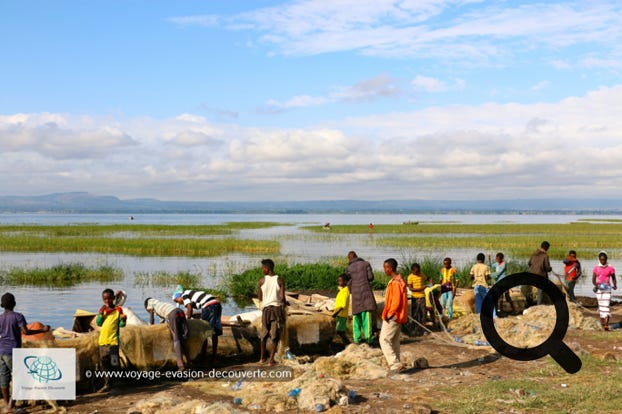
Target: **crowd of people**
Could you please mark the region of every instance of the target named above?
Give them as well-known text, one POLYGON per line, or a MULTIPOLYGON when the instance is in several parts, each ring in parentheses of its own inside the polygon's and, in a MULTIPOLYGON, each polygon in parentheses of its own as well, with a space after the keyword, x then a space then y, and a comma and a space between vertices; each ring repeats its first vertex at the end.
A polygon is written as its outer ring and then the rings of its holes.
MULTIPOLYGON (((410 273, 405 280, 398 272, 398 262, 390 257, 383 262, 384 273, 390 278, 385 291, 384 306, 380 316, 382 323, 377 340, 392 373, 405 369, 400 360, 400 335, 403 325, 410 321, 415 322, 415 334, 420 334, 428 317, 433 323, 440 317, 453 318, 453 303, 458 286, 457 271, 452 265, 452 259, 446 256, 436 278, 422 274, 420 265, 415 263, 410 266, 410 273)), ((372 287, 374 273, 369 262, 359 257, 354 251, 349 251, 347 268, 337 279, 338 289, 333 316, 336 320, 336 333, 344 344, 350 343, 347 329, 350 312, 352 316, 352 342, 356 344, 364 343, 374 346, 376 341, 375 315, 378 308, 372 287)), ((200 312, 200 318, 210 325, 212 332, 212 361, 216 359, 219 336, 223 334, 221 320, 222 308, 219 299, 205 292, 191 290, 178 286, 173 293, 171 303, 147 297, 144 303, 145 310, 149 313, 149 323, 154 324, 156 315, 166 322, 171 335, 178 369, 183 372, 189 359, 185 343, 189 333, 187 320, 194 317, 194 311, 200 312)), ((258 281, 257 295, 261 304, 260 363, 274 364, 279 342, 285 329, 287 304, 284 279, 274 273, 274 261, 265 258, 261 261, 263 277, 258 281)), ((11 409, 12 403, 8 387, 12 369, 12 349, 21 347, 22 334, 27 335, 50 331, 49 325, 39 330, 28 329, 24 315, 14 311, 16 300, 12 293, 5 293, 0 300, 4 313, 0 314, 0 386, 6 410, 11 409)), ((96 324, 100 327, 98 340, 101 369, 119 370, 119 344, 120 330, 125 326, 126 316, 116 300, 117 296, 112 289, 105 289, 102 293, 103 304, 97 313, 96 324)), ((508 276, 504 253, 499 252, 490 266, 485 263, 486 255, 479 253, 469 273, 474 294, 476 314, 481 312, 483 302, 491 285, 508 276)), ((615 270, 608 262, 608 255, 602 251, 598 255, 598 263, 592 270, 593 290, 598 301, 600 319, 603 329, 609 330, 611 291, 617 289, 615 270)), ((564 286, 569 301, 576 302, 574 288, 583 271, 575 250, 570 250, 564 261, 564 286)), ((552 271, 548 254, 550 244, 544 241, 530 257, 528 263, 530 273, 546 277, 552 271)), ((539 289, 534 299, 533 286, 522 286, 521 291, 525 298, 525 307, 544 304, 543 292, 539 289)), ((518 311, 508 290, 502 298, 514 314, 518 311)), ((109 390, 111 377, 106 377, 102 391, 109 390)), ((495 314, 502 313, 502 307, 496 304, 495 314)))
MULTIPOLYGON (((458 286, 457 271, 452 265, 452 258, 445 257, 437 277, 429 277, 422 273, 419 263, 413 263, 410 267, 411 272, 405 280, 397 271, 398 263, 393 257, 384 261, 383 270, 390 278, 385 291, 385 302, 381 317, 382 323, 378 341, 391 372, 398 372, 404 368, 399 356, 401 326, 410 321, 415 323, 414 335, 421 334, 426 322, 436 323, 440 318, 453 319, 453 303, 458 286)), ((346 271, 338 280, 339 290, 336 308, 333 316, 338 318, 337 333, 343 339, 345 335, 346 312, 347 304, 342 298, 351 298, 353 342, 373 344, 374 338, 373 327, 376 305, 371 283, 374 279, 371 265, 352 251, 348 253, 349 264, 346 271)), ((485 298, 491 286, 507 276, 507 266, 504 253, 498 252, 492 265, 485 264, 486 256, 482 253, 477 254, 476 261, 469 271, 474 297, 475 313, 480 313, 485 298)), ((593 268, 592 275, 593 290, 598 301, 600 320, 604 330, 609 330, 611 291, 617 289, 615 270, 608 262, 607 254, 602 250, 598 256, 599 263, 593 268)), ((584 274, 575 250, 570 250, 564 261, 564 281, 560 280, 570 302, 576 302, 574 291, 577 281, 584 274)), ((548 278, 552 269, 548 254, 550 243, 544 240, 528 260, 529 273, 548 278)), ((533 286, 520 286, 525 299, 525 308, 545 303, 544 294, 540 288, 534 298, 533 286)), ((519 313, 508 289, 502 295, 493 312, 495 317, 509 308, 512 315, 519 313)), ((345 344, 350 343, 347 337, 341 341, 345 344)))

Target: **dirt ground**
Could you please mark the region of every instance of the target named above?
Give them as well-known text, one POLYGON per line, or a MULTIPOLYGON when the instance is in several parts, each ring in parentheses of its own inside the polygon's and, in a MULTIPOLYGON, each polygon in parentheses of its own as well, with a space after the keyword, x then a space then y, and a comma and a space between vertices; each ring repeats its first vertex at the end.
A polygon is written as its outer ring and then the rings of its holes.
MULTIPOLYGON (((341 379, 341 383, 356 394, 347 405, 324 407, 330 413, 404 412, 425 413, 439 412, 438 402, 450 398, 452 389, 467 387, 499 379, 521 379, 540 367, 551 364, 552 359, 548 357, 533 361, 514 361, 500 355, 489 346, 476 346, 452 341, 451 333, 440 332, 418 337, 403 336, 401 346, 402 355, 406 354, 426 358, 429 368, 413 367, 399 373, 370 380, 353 378, 341 379)), ((234 405, 233 400, 237 394, 241 398, 248 396, 243 392, 232 392, 232 383, 222 380, 203 380, 192 381, 159 381, 127 383, 112 393, 79 395, 75 401, 62 402, 59 412, 100 414, 141 412, 150 413, 173 411, 202 413, 207 412, 267 412, 260 409, 253 410, 248 404, 234 405), (180 404, 193 400, 202 401, 201 407, 187 408, 180 404), (143 404, 150 399, 151 404, 143 404)), ((598 331, 575 329, 568 331, 564 341, 570 348, 600 358, 620 359, 615 347, 620 346, 622 351, 622 329, 609 331, 603 340, 604 331, 595 336, 598 331)), ((233 366, 257 366, 256 360, 225 357, 216 362, 219 369, 227 369, 233 366)), ((622 306, 618 304, 612 307, 612 322, 622 321, 622 306)), ((41 402, 36 407, 26 407, 25 412, 44 413, 50 407, 41 402)), ((597 312, 594 307, 582 308, 583 315, 597 319, 597 312)), ((276 385, 286 392, 292 387, 286 381, 276 385)), ((309 412, 303 410, 285 407, 284 412, 309 412)), ((319 373, 320 379, 325 374, 319 373)))

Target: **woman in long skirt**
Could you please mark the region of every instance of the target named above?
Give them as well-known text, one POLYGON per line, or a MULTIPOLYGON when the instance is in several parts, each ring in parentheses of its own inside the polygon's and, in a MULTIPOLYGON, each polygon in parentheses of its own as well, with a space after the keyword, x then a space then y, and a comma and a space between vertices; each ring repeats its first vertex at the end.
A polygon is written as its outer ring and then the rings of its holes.
POLYGON ((617 290, 617 283, 615 273, 615 269, 607 263, 608 258, 606 252, 602 251, 598 254, 599 264, 594 267, 592 281, 598 302, 601 324, 605 330, 609 330, 610 309, 611 289, 617 290))

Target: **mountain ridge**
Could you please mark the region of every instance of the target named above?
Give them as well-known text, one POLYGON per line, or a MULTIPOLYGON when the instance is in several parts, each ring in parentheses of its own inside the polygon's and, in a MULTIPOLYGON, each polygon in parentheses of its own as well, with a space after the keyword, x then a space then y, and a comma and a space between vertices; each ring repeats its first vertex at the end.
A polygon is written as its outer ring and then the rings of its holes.
POLYGON ((404 200, 322 200, 300 201, 162 201, 154 198, 122 199, 112 195, 97 195, 87 192, 67 192, 30 196, 0 196, 0 212, 11 213, 53 212, 60 213, 174 213, 255 213, 296 214, 329 213, 438 213, 513 213, 530 212, 600 214, 598 213, 622 214, 622 199, 524 199, 502 200, 424 200, 420 199, 404 200))

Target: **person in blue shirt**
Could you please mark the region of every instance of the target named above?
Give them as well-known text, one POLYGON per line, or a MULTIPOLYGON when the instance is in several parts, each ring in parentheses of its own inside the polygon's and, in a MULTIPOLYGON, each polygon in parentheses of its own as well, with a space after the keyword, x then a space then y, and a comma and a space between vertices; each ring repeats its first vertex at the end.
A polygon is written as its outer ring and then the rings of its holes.
MULTIPOLYGON (((495 284, 507 276, 507 266, 504 260, 504 254, 500 252, 496 253, 495 263, 491 265, 493 272, 491 273, 491 277, 494 281, 495 284)), ((504 292, 504 296, 506 301, 510 305, 513 314, 516 314, 515 304, 512 302, 509 290, 504 292)), ((497 305, 497 314, 503 313, 503 304, 501 299, 497 305)))
POLYGON ((4 309, 4 313, 0 314, 0 387, 5 407, 1 412, 10 412, 13 408, 13 403, 9 391, 9 384, 11 379, 12 367, 12 354, 13 348, 22 348, 22 334, 27 335, 33 335, 50 331, 50 326, 48 325, 41 329, 28 329, 26 320, 22 313, 14 312, 16 304, 15 296, 10 293, 5 293, 0 299, 0 305, 4 309))

